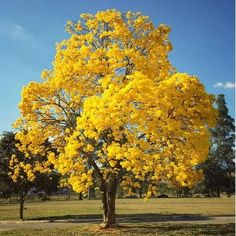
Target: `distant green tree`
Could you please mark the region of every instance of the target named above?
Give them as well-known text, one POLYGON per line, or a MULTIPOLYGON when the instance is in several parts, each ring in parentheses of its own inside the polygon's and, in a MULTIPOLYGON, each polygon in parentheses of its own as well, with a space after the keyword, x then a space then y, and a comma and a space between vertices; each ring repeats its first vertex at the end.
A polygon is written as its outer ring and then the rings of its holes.
POLYGON ((215 128, 211 129, 212 137, 212 143, 210 151, 208 160, 203 164, 203 169, 205 177, 204 182, 205 191, 209 195, 216 195, 220 197, 221 192, 225 192, 229 195, 235 192, 234 177, 235 164, 234 160, 235 154, 235 144, 234 146, 235 138, 235 130, 234 119, 229 115, 224 96, 225 95, 221 94, 217 96, 216 103, 218 110, 218 119, 217 124, 215 128))
MULTIPOLYGON (((35 193, 38 194, 36 193, 42 192, 46 194, 46 196, 55 193, 59 190, 59 184, 61 176, 57 171, 53 170, 51 172, 43 174, 38 173, 37 176, 37 177, 34 182, 35 193)), ((44 199, 43 197, 42 200, 44 199)), ((43 196, 44 198, 44 195, 43 196)))
POLYGON ((13 194, 17 192, 17 184, 13 182, 13 180, 9 177, 8 172, 9 174, 9 158, 10 158, 12 154, 14 154, 16 148, 15 147, 14 134, 11 132, 5 132, 1 135, 0 142, 0 197, 4 198, 8 198, 9 197, 13 194))

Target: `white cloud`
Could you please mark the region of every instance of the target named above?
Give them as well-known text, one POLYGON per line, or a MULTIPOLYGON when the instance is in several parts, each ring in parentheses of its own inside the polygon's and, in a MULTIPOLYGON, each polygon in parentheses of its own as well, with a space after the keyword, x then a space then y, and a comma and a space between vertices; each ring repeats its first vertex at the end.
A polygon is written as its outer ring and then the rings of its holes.
POLYGON ((228 89, 235 88, 235 83, 227 82, 226 82, 225 86, 226 90, 228 87, 228 89))
POLYGON ((33 38, 33 35, 25 29, 22 25, 9 22, 3 22, 1 23, 0 24, 0 37, 5 37, 15 41, 22 41, 20 42, 28 41, 33 38))
POLYGON ((16 24, 17 25, 13 25, 12 28, 9 33, 14 37, 12 38, 22 41, 23 39, 23 41, 27 38, 27 34, 23 26, 16 24))
POLYGON ((215 84, 214 83, 214 87, 223 87, 225 85, 223 83, 219 82, 215 84))
POLYGON ((219 88, 223 87, 221 88, 230 89, 234 89, 236 86, 234 85, 236 84, 228 81, 224 83, 220 82, 216 82, 218 83, 214 84, 215 89, 216 88, 218 87, 219 88))

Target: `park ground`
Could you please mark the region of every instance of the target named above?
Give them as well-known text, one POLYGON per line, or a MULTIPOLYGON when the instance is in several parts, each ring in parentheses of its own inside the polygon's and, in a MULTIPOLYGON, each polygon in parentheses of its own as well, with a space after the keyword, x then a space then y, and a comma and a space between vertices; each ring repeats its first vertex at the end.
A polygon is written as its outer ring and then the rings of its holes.
POLYGON ((143 199, 117 199, 117 217, 120 227, 116 229, 100 229, 99 224, 102 218, 102 206, 100 200, 92 200, 50 201, 41 202, 37 201, 28 201, 25 205, 25 219, 22 223, 18 221, 18 204, 9 203, 9 204, 4 203, 0 204, 0 236, 10 235, 14 236, 41 235, 49 236, 54 235, 66 235, 70 236, 85 235, 183 235, 235 235, 234 215, 235 213, 234 198, 168 198, 166 199, 151 199, 145 202, 143 199))

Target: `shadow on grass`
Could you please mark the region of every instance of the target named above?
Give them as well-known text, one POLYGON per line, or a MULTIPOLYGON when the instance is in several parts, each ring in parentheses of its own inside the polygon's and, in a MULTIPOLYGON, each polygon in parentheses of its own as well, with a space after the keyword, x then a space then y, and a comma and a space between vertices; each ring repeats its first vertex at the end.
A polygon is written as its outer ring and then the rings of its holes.
POLYGON ((160 224, 156 225, 152 223, 143 223, 145 224, 122 226, 120 227, 123 228, 123 233, 130 232, 137 232, 143 235, 145 234, 149 234, 151 232, 155 233, 155 235, 163 235, 161 236, 170 235, 222 235, 226 235, 230 236, 235 234, 235 225, 233 224, 215 224, 217 225, 207 224, 202 225, 200 224, 160 224))
MULTIPOLYGON (((188 222, 209 220, 211 218, 209 217, 198 214, 170 214, 166 215, 160 214, 154 214, 150 213, 148 214, 117 214, 117 222, 120 223, 132 223, 153 222, 161 222, 163 223, 169 221, 175 221, 173 222, 183 221, 188 222)), ((98 214, 94 214, 90 215, 70 215, 54 216, 42 217, 32 218, 29 220, 46 220, 54 222, 61 221, 63 221, 73 223, 82 223, 101 222, 102 220, 102 215, 98 214)))
POLYGON ((94 225, 102 221, 102 215, 76 215, 54 216, 50 217, 38 218, 36 219, 50 220, 50 219, 56 223, 60 223, 60 220, 65 220, 65 222, 76 223, 93 223, 92 228, 90 224, 74 224, 78 228, 73 227, 70 229, 66 229, 66 234, 64 231, 60 234, 59 232, 57 235, 89 235, 87 236, 97 235, 106 236, 111 234, 114 235, 121 235, 138 236, 145 235, 178 236, 186 236, 193 235, 198 236, 207 235, 216 236, 214 235, 235 236, 235 224, 198 224, 198 220, 206 220, 210 218, 199 215, 194 215, 174 214, 170 215, 152 214, 127 214, 125 215, 117 215, 117 221, 119 224, 117 228, 101 229, 98 225, 94 225), (187 223, 191 221, 191 224, 187 223), (170 222, 175 222, 174 224, 170 222), (183 220, 185 221, 183 224, 183 220))

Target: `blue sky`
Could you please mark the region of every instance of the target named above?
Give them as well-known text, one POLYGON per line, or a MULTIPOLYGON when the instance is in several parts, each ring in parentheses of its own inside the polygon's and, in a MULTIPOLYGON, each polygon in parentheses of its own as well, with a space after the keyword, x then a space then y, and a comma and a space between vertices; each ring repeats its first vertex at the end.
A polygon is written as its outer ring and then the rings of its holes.
POLYGON ((134 11, 140 11, 145 15, 149 15, 156 25, 163 23, 168 24, 172 29, 170 36, 174 49, 169 56, 172 63, 178 71, 187 73, 197 75, 206 88, 208 92, 216 94, 225 94, 230 113, 233 117, 235 113, 234 106, 234 93, 235 89, 234 72, 234 0, 228 0, 110 0, 19 0, 0 0, 0 113, 0 132, 11 129, 11 125, 19 115, 18 106, 20 99, 20 94, 22 87, 30 81, 39 81, 42 69, 46 68, 50 68, 55 52, 55 43, 69 36, 64 30, 64 26, 67 20, 77 20, 80 14, 89 12, 94 13, 100 10, 111 8, 115 8, 124 12, 129 10, 134 11))

